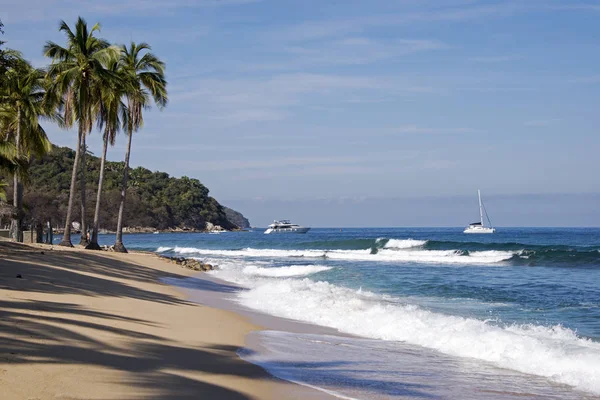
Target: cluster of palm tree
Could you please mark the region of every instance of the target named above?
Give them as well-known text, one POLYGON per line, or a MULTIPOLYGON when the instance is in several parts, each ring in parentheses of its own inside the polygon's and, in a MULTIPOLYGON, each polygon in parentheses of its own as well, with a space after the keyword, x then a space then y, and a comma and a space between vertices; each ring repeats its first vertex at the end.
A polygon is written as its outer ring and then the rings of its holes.
POLYGON ((151 106, 152 100, 160 109, 167 105, 167 96, 164 63, 150 52, 150 46, 145 43, 116 46, 96 36, 100 29, 98 23, 89 29, 85 20, 79 17, 73 30, 63 21, 58 29, 66 35, 66 45, 49 42, 44 46, 44 54, 52 60, 47 70, 34 69, 16 53, 19 67, 7 68, 0 90, 0 167, 5 164, 14 176, 15 193, 13 204, 18 211, 13 220, 13 238, 18 240, 21 231, 22 189, 21 180, 25 175, 27 161, 31 155, 40 155, 50 150, 50 144, 43 129, 38 122, 39 117, 50 119, 67 128, 78 126, 76 153, 72 173, 68 205, 63 238, 60 245, 72 247, 71 234, 74 202, 79 175, 82 215, 80 244, 89 249, 99 249, 98 234, 104 166, 109 145, 114 145, 117 133, 122 130, 127 134, 128 140, 123 177, 115 246, 116 251, 127 252, 122 240, 123 218, 127 188, 131 147, 133 134, 143 126, 143 111, 151 106), (96 125, 103 135, 103 150, 92 232, 89 242, 87 235, 89 229, 84 218, 86 214, 85 161, 87 136, 96 125))
MULTIPOLYGON (((43 118, 53 119, 60 123, 61 119, 56 112, 56 104, 45 90, 45 71, 35 68, 21 57, 20 53, 12 50, 3 50, 2 55, 2 70, 3 78, 0 87, 0 168, 13 175, 14 191, 13 201, 14 211, 11 226, 11 233, 16 240, 22 241, 22 215, 23 181, 27 179, 27 167, 32 156, 41 156, 50 150, 51 145, 44 130, 39 122, 43 118)), ((6 200, 4 189, 7 183, 2 183, 1 199, 6 200)))

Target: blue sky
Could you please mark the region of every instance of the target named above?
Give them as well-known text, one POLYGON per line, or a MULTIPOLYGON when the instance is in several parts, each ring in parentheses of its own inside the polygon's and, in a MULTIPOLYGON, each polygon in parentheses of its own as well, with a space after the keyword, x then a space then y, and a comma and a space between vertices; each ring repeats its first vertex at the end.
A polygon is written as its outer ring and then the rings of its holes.
MULTIPOLYGON (((464 225, 477 216, 476 190, 481 187, 497 225, 600 225, 600 211, 591 205, 582 217, 581 204, 598 204, 600 156, 600 1, 526 1, 414 0, 358 1, 213 0, 27 1, 3 0, 0 17, 5 24, 7 46, 19 49, 37 65, 45 64, 41 49, 46 40, 65 42, 57 27, 61 19, 72 25, 80 14, 90 23, 101 22, 103 37, 113 42, 146 41, 167 64, 170 98, 168 109, 148 113, 144 129, 135 137, 131 164, 200 179, 220 202, 236 207, 256 225, 264 225, 274 218, 292 218, 301 223, 324 226, 375 225, 379 226, 464 225)), ((47 126, 52 141, 73 148, 76 134, 47 126)), ((126 142, 123 135, 108 158, 121 161, 126 142)), ((101 153, 100 136, 95 131, 89 139, 92 152, 101 153)))

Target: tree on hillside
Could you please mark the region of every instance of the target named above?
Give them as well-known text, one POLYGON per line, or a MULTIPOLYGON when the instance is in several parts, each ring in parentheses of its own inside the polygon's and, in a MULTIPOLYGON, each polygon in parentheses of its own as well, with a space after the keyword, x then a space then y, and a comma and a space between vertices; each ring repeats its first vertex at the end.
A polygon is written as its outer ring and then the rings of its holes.
POLYGON ((165 67, 164 63, 152 53, 149 45, 145 43, 138 44, 132 42, 129 47, 123 45, 121 51, 122 65, 127 81, 127 90, 126 94, 128 114, 127 124, 128 144, 125 159, 125 163, 117 227, 117 232, 115 246, 115 251, 127 252, 122 240, 123 220, 123 214, 125 205, 129 168, 129 163, 133 133, 139 130, 143 125, 143 117, 142 110, 149 107, 152 98, 159 109, 165 107, 168 101, 166 88, 167 84, 164 73, 165 67))
MULTIPOLYGON (((209 189, 198 180, 191 178, 175 178, 164 172, 154 172, 142 167, 131 169, 131 177, 134 185, 128 184, 127 200, 123 218, 129 227, 139 227, 155 230, 185 228, 203 230, 207 221, 231 230, 237 228, 226 217, 220 204, 210 196, 209 189)), ((63 226, 66 217, 72 168, 75 158, 75 149, 54 146, 52 151, 39 159, 33 158, 28 169, 28 184, 25 188, 23 201, 26 220, 60 221, 63 226)), ((102 191, 102 203, 99 216, 100 228, 115 231, 117 227, 118 210, 120 202, 124 162, 112 162, 107 160, 105 164, 102 191)), ((88 198, 96 197, 96 185, 99 180, 101 158, 88 154, 87 186, 95 190, 88 190, 88 198)), ((90 221, 95 217, 92 209, 88 216, 90 221)), ((78 207, 79 196, 75 197, 74 207, 78 207)), ((12 189, 7 187, 7 193, 12 197, 12 189)))
POLYGON ((114 146, 117 134, 121 126, 126 124, 128 115, 126 107, 122 100, 125 93, 127 80, 123 76, 123 71, 120 57, 114 57, 107 65, 107 69, 113 73, 116 79, 112 79, 104 84, 97 87, 98 91, 97 95, 100 100, 97 111, 97 119, 99 129, 104 129, 103 136, 103 151, 101 160, 97 191, 94 219, 90 243, 85 247, 88 249, 99 250, 98 235, 100 219, 101 199, 104 178, 104 174, 108 145, 114 146))
POLYGON ((11 226, 11 236, 17 241, 22 241, 23 189, 22 177, 25 176, 25 169, 31 155, 41 156, 51 150, 51 145, 44 130, 39 123, 40 118, 53 116, 50 104, 45 95, 44 84, 45 71, 33 68, 29 63, 21 59, 14 67, 5 72, 5 78, 0 90, 0 114, 6 141, 14 143, 15 159, 21 161, 16 167, 13 173, 14 178, 13 205, 16 209, 18 214, 14 217, 11 226))
MULTIPOLYGON (((0 19, 0 34, 4 34, 4 30, 3 29, 4 25, 0 19)), ((1 46, 5 43, 4 41, 0 40, 0 46, 1 46)))
POLYGON ((111 59, 118 55, 118 48, 109 45, 107 41, 95 37, 94 33, 100 30, 99 24, 94 25, 90 31, 85 20, 79 17, 76 23, 74 33, 66 23, 62 21, 59 28, 67 37, 67 43, 65 47, 49 41, 44 48, 44 54, 52 59, 52 63, 49 68, 48 75, 52 82, 52 89, 62 97, 64 102, 64 118, 66 126, 71 127, 76 121, 78 125, 78 136, 75 160, 73 167, 64 235, 60 245, 72 247, 71 232, 72 212, 78 168, 81 168, 81 195, 82 219, 81 244, 87 245, 86 231, 85 162, 85 137, 91 131, 94 121, 93 110, 99 100, 93 96, 94 92, 93 87, 111 79, 112 74, 104 67, 111 59))

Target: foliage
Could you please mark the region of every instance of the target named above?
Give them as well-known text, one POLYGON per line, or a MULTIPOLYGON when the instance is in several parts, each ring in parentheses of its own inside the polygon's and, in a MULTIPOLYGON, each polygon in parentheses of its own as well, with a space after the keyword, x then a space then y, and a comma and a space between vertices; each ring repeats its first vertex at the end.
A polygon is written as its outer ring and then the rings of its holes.
POLYGON ((126 122, 128 138, 128 143, 125 158, 125 167, 123 177, 123 187, 120 204, 115 245, 114 251, 127 252, 122 240, 124 210, 126 205, 126 189, 129 176, 129 163, 133 133, 139 130, 143 125, 143 114, 142 110, 150 107, 151 99, 161 109, 165 107, 167 102, 167 84, 164 73, 165 65, 160 59, 150 52, 151 48, 145 43, 137 44, 132 42, 128 49, 124 44, 121 48, 121 63, 125 84, 125 97, 127 101, 127 118, 126 122))
MULTIPOLYGON (((131 169, 130 180, 127 191, 126 220, 129 227, 147 227, 155 229, 185 228, 202 230, 207 222, 229 229, 238 228, 226 218, 224 208, 213 198, 209 196, 209 190, 196 179, 186 177, 174 178, 163 172, 153 172, 142 167, 131 169)), ((66 216, 66 200, 69 194, 70 176, 76 152, 66 147, 54 147, 52 151, 41 159, 32 161, 29 172, 30 183, 26 189, 24 197, 26 220, 52 220, 54 225, 63 222, 66 216)), ((117 223, 117 214, 120 198, 120 190, 124 166, 124 162, 107 162, 105 170, 103 204, 101 212, 102 229, 115 230, 117 223)), ((86 181, 92 188, 98 180, 100 171, 100 159, 89 154, 86 158, 86 181)), ((80 220, 79 207, 78 203, 74 206, 75 220, 80 220)), ((93 217, 91 211, 95 207, 88 207, 87 220, 91 221, 93 217)))
MULTIPOLYGON (((59 30, 64 33, 67 39, 67 43, 65 47, 50 41, 44 46, 44 55, 53 60, 48 69, 48 77, 51 81, 50 92, 62 100, 65 126, 69 127, 78 122, 78 138, 76 154, 71 177, 71 181, 63 239, 59 245, 66 246, 72 246, 71 239, 71 227, 74 198, 76 188, 77 174, 81 174, 80 188, 82 213, 86 213, 87 200, 85 168, 79 168, 79 162, 85 163, 85 153, 80 154, 80 150, 85 148, 86 135, 91 131, 100 99, 94 95, 98 92, 97 88, 112 80, 113 74, 104 67, 111 61, 118 57, 119 50, 116 46, 112 46, 105 40, 97 38, 94 34, 100 30, 100 25, 96 24, 89 30, 85 20, 79 17, 75 25, 75 31, 72 31, 65 21, 61 21, 59 30)), ((82 226, 81 244, 87 245, 87 239, 85 233, 88 219, 83 217, 82 226)))
MULTIPOLYGON (((4 25, 0 19, 0 34, 4 34, 4 30, 3 29, 4 25)), ((0 40, 0 46, 2 46, 5 42, 0 40)))
MULTIPOLYGON (((0 166, 5 171, 16 175, 15 185, 21 185, 23 179, 27 177, 27 169, 30 156, 41 156, 50 150, 51 146, 44 130, 39 123, 40 118, 53 119, 59 121, 53 114, 44 89, 44 71, 33 67, 16 53, 8 53, 11 61, 1 73, 3 77, 0 88, 0 166)), ((21 215, 21 197, 18 195, 14 205, 21 215)), ((6 184, 2 184, 0 190, 0 196, 2 200, 6 200, 4 195, 6 184)))
MULTIPOLYGON (((6 81, 6 77, 3 74, 13 66, 15 61, 21 59, 21 54, 15 50, 9 49, 2 49, 2 47, 5 43, 5 41, 0 40, 0 81, 3 85, 6 81)), ((4 34, 3 25, 2 21, 0 19, 0 34, 4 34)))
POLYGON ((143 125, 143 115, 142 110, 149 107, 151 98, 160 109, 164 108, 168 101, 166 88, 167 84, 165 78, 165 65, 160 59, 150 52, 151 48, 148 44, 144 43, 137 44, 132 42, 129 47, 121 45, 121 62, 127 83, 126 97, 129 105, 129 115, 127 127, 128 134, 139 130, 143 125))
POLYGON ((27 61, 21 59, 16 61, 13 68, 4 73, 6 79, 0 87, 0 123, 1 129, 0 138, 6 141, 15 140, 15 134, 20 128, 20 136, 19 143, 15 143, 17 150, 28 158, 33 155, 40 156, 50 150, 50 143, 43 128, 39 123, 39 118, 45 118, 60 121, 58 117, 52 113, 52 108, 47 99, 44 88, 44 79, 45 71, 33 68, 27 61))
POLYGON ((77 120, 84 135, 91 131, 93 123, 93 109, 99 100, 93 96, 94 87, 104 84, 112 79, 112 74, 106 70, 105 65, 118 56, 119 49, 115 46, 111 46, 107 41, 95 37, 94 33, 100 30, 99 24, 94 25, 89 31, 85 20, 80 17, 76 24, 74 33, 64 21, 61 22, 59 30, 67 36, 67 46, 63 47, 58 44, 49 41, 44 47, 44 54, 53 60, 48 70, 48 75, 52 82, 51 90, 64 99, 64 117, 66 126, 70 128, 77 120))

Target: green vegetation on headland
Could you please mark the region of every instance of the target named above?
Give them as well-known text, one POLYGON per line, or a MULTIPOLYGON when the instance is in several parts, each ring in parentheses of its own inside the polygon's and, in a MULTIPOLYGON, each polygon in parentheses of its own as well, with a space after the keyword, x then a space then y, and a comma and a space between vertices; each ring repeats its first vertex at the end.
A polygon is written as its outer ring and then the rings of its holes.
MULTIPOLYGON (((235 221, 227 219, 227 210, 209 195, 209 190, 197 180, 186 177, 174 178, 163 172, 154 172, 142 167, 130 169, 124 217, 128 230, 168 230, 173 229, 196 230, 205 230, 207 222, 228 229, 245 228, 235 221)), ((54 147, 51 151, 39 159, 33 160, 29 166, 28 181, 23 200, 24 205, 25 221, 51 221, 55 224, 63 224, 66 215, 71 173, 76 152, 66 147, 54 147)), ((102 206, 100 210, 101 230, 116 231, 118 215, 114 212, 119 208, 121 184, 125 162, 112 162, 106 161, 105 165, 102 206)), ((101 159, 88 153, 85 158, 88 207, 86 209, 86 219, 91 221, 94 216, 95 201, 93 188, 99 177, 101 159)), ((78 195, 74 200, 74 221, 81 221, 81 200, 78 195)), ((246 220, 241 214, 231 211, 246 220)))
MULTIPOLYGON (((0 203, 0 217, 11 218, 11 237, 21 242, 24 223, 42 223, 48 221, 64 224, 64 234, 60 245, 72 246, 71 231, 77 218, 80 223, 80 244, 89 249, 99 249, 98 236, 100 228, 116 230, 115 251, 127 252, 121 237, 125 226, 159 229, 175 228, 201 230, 209 223, 233 230, 236 226, 227 219, 224 208, 208 195, 208 189, 197 180, 184 177, 177 179, 141 168, 130 171, 129 163, 133 134, 141 130, 144 122, 143 115, 153 104, 162 110, 168 103, 165 65, 151 50, 149 44, 132 42, 129 46, 112 44, 98 37, 100 24, 89 27, 84 19, 79 17, 72 29, 64 20, 59 23, 59 31, 65 35, 64 45, 48 41, 43 47, 43 53, 49 60, 49 65, 43 69, 34 68, 18 51, 2 48, 4 42, 0 41, 0 173, 12 178, 12 203, 0 203), (40 120, 53 122, 66 129, 77 128, 77 144, 75 150, 52 148, 40 120), (124 163, 106 162, 108 147, 114 145, 119 131, 123 131, 127 144, 124 163), (96 126, 103 137, 103 151, 100 159, 87 155, 86 138, 96 126)), ((0 179, 0 202, 5 201, 8 182, 0 179)), ((4 27, 0 20, 0 34, 4 27)))

